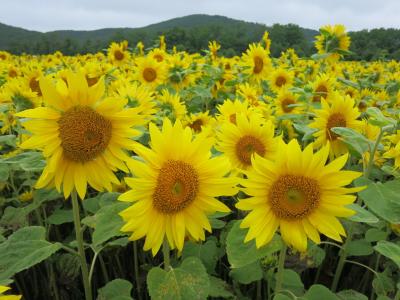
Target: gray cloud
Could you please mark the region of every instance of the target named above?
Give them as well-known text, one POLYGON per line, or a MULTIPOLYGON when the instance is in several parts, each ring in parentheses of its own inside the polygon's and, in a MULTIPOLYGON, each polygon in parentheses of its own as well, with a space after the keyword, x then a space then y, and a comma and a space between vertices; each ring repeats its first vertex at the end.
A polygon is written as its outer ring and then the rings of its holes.
POLYGON ((400 28, 400 19, 397 15, 400 10, 400 1, 396 0, 377 1, 373 0, 338 0, 334 1, 320 0, 205 0, 172 0, 168 1, 156 0, 19 0, 3 0, 1 4, 0 17, 0 22, 11 25, 39 31, 49 31, 63 29, 88 30, 109 27, 139 27, 176 17, 199 13, 222 15, 238 19, 271 25, 275 23, 294 23, 303 27, 317 29, 322 25, 329 24, 342 23, 350 30, 356 30, 383 27, 400 28))

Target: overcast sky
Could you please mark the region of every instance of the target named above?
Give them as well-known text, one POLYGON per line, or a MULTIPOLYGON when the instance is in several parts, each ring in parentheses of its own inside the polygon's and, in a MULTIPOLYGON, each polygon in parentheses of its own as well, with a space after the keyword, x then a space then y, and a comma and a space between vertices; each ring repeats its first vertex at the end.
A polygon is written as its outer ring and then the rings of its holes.
POLYGON ((53 0, 1 0, 0 19, 1 23, 38 31, 49 31, 63 29, 88 30, 109 27, 140 27, 166 20, 171 18, 200 13, 215 15, 222 15, 237 19, 262 23, 268 25, 275 23, 287 24, 294 23, 307 28, 317 29, 322 25, 329 24, 342 23, 350 30, 356 30, 380 27, 389 27, 400 28, 400 0, 335 0, 331 1, 325 0, 184 0, 53 0))

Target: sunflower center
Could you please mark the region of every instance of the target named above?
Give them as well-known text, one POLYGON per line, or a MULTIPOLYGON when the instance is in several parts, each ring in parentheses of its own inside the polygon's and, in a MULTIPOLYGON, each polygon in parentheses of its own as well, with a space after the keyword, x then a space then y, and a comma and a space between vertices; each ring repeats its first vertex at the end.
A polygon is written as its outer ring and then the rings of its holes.
POLYGON ((230 122, 236 125, 236 113, 234 113, 230 115, 229 118, 230 122))
POLYGON ((296 104, 294 100, 289 98, 285 98, 282 102, 281 106, 283 111, 286 113, 292 112, 291 111, 295 108, 288 105, 296 104))
POLYGON ((64 155, 70 160, 83 163, 94 159, 104 151, 110 142, 112 131, 112 125, 110 121, 106 119, 90 107, 84 106, 75 106, 65 112, 58 122, 59 124, 59 134, 64 155))
POLYGON ((279 218, 293 221, 304 218, 312 212, 319 204, 321 193, 320 187, 317 181, 313 179, 299 175, 282 175, 274 182, 270 189, 268 197, 272 212, 279 218))
POLYGON ((153 56, 155 60, 156 59, 158 62, 162 62, 164 58, 163 57, 161 54, 157 54, 153 56))
POLYGON ((275 81, 275 84, 279 87, 284 86, 282 85, 286 84, 286 78, 283 76, 278 76, 275 81))
POLYGON ((161 168, 158 176, 157 183, 153 196, 153 205, 159 212, 167 214, 174 214, 184 209, 193 202, 198 192, 199 184, 198 176, 196 170, 189 164, 182 161, 174 160, 169 160, 161 168))
POLYGON ((39 82, 37 78, 33 77, 34 78, 30 79, 29 84, 30 88, 32 91, 37 93, 39 97, 40 96, 42 95, 40 88, 39 83, 39 82))
POLYGON ((316 89, 315 91, 316 95, 314 95, 313 100, 313 102, 319 102, 321 101, 321 97, 326 97, 328 90, 326 86, 324 85, 319 85, 316 89))
POLYGON ((264 63, 263 64, 263 59, 261 57, 257 56, 255 56, 254 59, 254 66, 253 71, 255 74, 259 74, 263 69, 264 63))
POLYGON ((116 50, 114 53, 114 55, 115 59, 120 61, 123 60, 124 56, 124 53, 119 50, 116 50))
POLYGON ((14 69, 10 69, 8 73, 9 77, 13 77, 11 78, 17 77, 18 74, 16 70, 14 69))
POLYGON ((237 143, 236 144, 236 154, 238 159, 244 164, 250 166, 251 164, 251 158, 254 153, 256 153, 261 156, 264 156, 266 151, 264 144, 257 138, 253 136, 249 135, 244 135, 246 136, 241 137, 237 143))
POLYGON ((329 136, 330 140, 336 140, 338 137, 338 135, 332 131, 331 132, 331 128, 336 127, 346 127, 346 120, 342 113, 334 113, 328 118, 327 127, 327 135, 329 136))
POLYGON ((148 68, 150 67, 144 69, 143 74, 144 79, 148 82, 152 82, 156 79, 157 75, 156 71, 152 68, 148 68))
POLYGON ((201 119, 198 119, 196 120, 188 126, 191 128, 196 132, 200 132, 201 130, 201 126, 203 126, 203 123, 201 119))

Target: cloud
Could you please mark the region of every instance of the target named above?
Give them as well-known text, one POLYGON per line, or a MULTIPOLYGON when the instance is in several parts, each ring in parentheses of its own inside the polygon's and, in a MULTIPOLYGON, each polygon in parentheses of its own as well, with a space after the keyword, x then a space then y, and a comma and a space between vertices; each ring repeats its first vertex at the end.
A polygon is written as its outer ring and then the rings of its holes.
POLYGON ((224 15, 233 18, 267 24, 282 23, 280 24, 294 23, 303 27, 317 29, 321 26, 327 24, 342 23, 350 30, 370 29, 380 27, 400 28, 400 18, 396 15, 400 8, 400 1, 394 0, 387 0, 383 3, 375 0, 338 0, 334 1, 318 0, 282 0, 278 1, 266 0, 172 0, 168 1, 154 0, 69 0, 8 0, 2 2, 2 8, 0 12, 0 22, 11 25, 39 31, 49 31, 63 29, 88 30, 110 27, 140 27, 172 18, 186 15, 199 13, 224 15))

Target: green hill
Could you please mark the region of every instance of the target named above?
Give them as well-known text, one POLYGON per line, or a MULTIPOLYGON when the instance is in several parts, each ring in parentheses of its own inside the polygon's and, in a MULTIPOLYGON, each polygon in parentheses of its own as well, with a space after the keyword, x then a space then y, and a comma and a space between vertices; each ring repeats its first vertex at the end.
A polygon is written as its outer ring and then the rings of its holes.
MULTIPOLYGON (((185 50, 191 52, 198 52, 207 48, 208 41, 217 40, 222 46, 221 53, 228 56, 239 55, 247 48, 249 43, 259 41, 266 29, 268 30, 272 41, 271 52, 275 57, 288 48, 294 48, 300 56, 308 56, 315 52, 313 42, 318 31, 299 27, 298 25, 292 24, 267 26, 263 24, 238 20, 216 15, 197 14, 176 18, 139 28, 109 28, 87 31, 61 30, 43 33, 6 25, 0 23, 0 50, 6 50, 16 54, 24 53, 37 54, 48 54, 59 50, 68 55, 74 55, 78 53, 93 53, 107 48, 111 41, 117 41, 128 40, 130 46, 134 47, 138 41, 143 41, 146 47, 155 46, 159 35, 165 34, 168 46, 176 45, 179 50, 185 50)), ((353 59, 373 60, 378 59, 400 59, 400 29, 385 29, 379 29, 365 30, 349 33, 352 40, 351 49, 355 54, 348 58, 353 59)))
MULTIPOLYGON (((246 49, 248 43, 260 40, 265 30, 273 31, 275 25, 271 27, 256 23, 237 20, 221 16, 214 16, 197 14, 173 19, 139 28, 109 28, 87 31, 62 30, 43 33, 10 26, 0 23, 0 49, 10 51, 17 54, 22 52, 38 54, 49 53, 60 50, 67 54, 72 54, 98 51, 106 47, 112 41, 118 41, 126 39, 134 46, 141 39, 147 47, 153 45, 160 34, 166 35, 167 42, 178 46, 178 48, 190 51, 199 51, 206 48, 208 40, 216 39, 222 44, 228 55, 238 54, 246 49)), ((297 35, 309 41, 318 32, 307 29, 303 29, 295 25, 285 25, 297 30, 297 35)))

